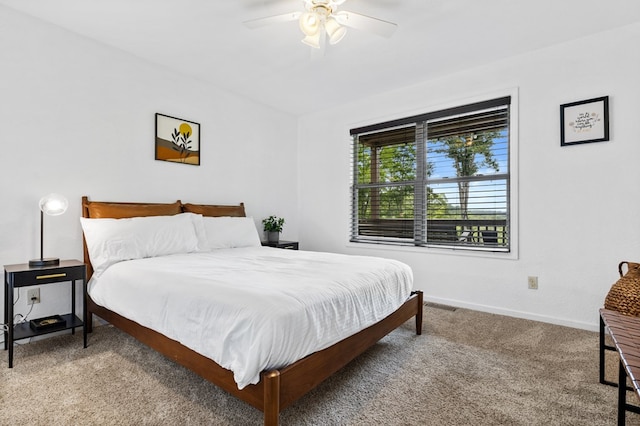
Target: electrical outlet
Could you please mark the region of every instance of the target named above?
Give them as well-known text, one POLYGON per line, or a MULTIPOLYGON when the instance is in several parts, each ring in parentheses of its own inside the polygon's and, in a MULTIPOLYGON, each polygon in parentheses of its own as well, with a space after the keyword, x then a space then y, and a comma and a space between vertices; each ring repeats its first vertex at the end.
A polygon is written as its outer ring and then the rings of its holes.
POLYGON ((528 279, 528 288, 530 289, 537 290, 538 288, 538 277, 536 276, 529 276, 528 279))
POLYGON ((40 291, 39 287, 34 289, 29 289, 27 292, 27 304, 30 305, 38 303, 40 303, 40 291))

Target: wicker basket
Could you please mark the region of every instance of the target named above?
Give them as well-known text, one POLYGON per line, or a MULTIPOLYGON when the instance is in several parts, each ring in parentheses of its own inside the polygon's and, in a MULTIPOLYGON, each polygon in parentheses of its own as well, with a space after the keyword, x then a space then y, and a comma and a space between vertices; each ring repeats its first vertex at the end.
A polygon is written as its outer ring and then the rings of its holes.
POLYGON ((619 273, 621 278, 612 286, 605 299, 604 306, 607 309, 614 310, 626 315, 635 316, 640 316, 640 263, 636 263, 624 261, 618 265, 619 273), (623 265, 627 264, 627 272, 623 275, 623 265))

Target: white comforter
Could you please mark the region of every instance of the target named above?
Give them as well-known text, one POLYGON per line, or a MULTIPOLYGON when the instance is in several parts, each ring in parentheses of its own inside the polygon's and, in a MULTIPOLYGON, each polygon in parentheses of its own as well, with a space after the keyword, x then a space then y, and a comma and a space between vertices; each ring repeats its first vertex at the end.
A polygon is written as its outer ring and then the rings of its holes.
POLYGON ((413 280, 411 268, 400 262, 381 258, 286 250, 264 247, 217 249, 211 252, 173 255, 119 262, 107 268, 103 274, 89 283, 89 293, 96 303, 136 322, 159 332, 210 358, 223 367, 232 371, 239 389, 259 381, 261 371, 283 367, 312 353, 325 348, 384 318, 397 309, 409 297, 413 280))

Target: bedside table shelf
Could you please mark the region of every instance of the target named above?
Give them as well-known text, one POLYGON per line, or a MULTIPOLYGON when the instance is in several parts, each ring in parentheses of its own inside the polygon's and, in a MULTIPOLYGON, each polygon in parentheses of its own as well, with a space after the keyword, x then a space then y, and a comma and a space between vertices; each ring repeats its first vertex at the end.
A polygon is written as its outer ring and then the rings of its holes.
POLYGON ((73 314, 65 314, 60 316, 65 320, 65 325, 62 325, 48 329, 36 331, 31 328, 28 321, 15 325, 13 335, 13 340, 18 340, 37 336, 74 328, 83 326, 83 322, 80 318, 73 314))

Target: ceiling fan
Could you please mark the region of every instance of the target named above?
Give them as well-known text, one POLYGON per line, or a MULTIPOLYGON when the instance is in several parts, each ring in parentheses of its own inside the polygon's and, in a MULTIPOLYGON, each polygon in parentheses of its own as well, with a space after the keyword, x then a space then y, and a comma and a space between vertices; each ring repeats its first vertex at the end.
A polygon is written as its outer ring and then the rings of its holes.
POLYGON ((357 13, 337 9, 347 0, 303 0, 304 11, 295 11, 284 14, 250 20, 243 23, 246 27, 252 29, 278 23, 298 20, 300 28, 304 36, 302 42, 314 48, 324 49, 327 39, 330 44, 335 44, 342 40, 347 31, 347 27, 367 31, 385 37, 390 37, 397 28, 397 24, 357 13))

